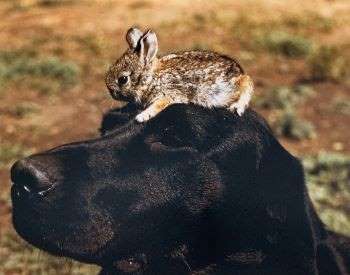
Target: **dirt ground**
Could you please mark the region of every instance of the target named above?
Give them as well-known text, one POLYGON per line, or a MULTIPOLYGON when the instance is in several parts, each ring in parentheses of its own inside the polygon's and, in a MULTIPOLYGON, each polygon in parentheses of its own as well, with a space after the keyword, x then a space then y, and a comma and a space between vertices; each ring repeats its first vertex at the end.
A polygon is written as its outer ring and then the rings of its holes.
MULTIPOLYGON (((309 57, 305 55, 296 57, 277 54, 263 46, 257 38, 274 31, 285 32, 308 39, 315 48, 325 45, 337 46, 341 57, 349 57, 350 48, 350 2, 346 0, 321 1, 295 0, 282 1, 272 0, 260 1, 256 0, 188 1, 175 0, 87 1, 10 1, 2 0, 0 4, 0 53, 14 53, 11 62, 17 58, 24 62, 22 55, 35 61, 53 57, 60 61, 74 64, 78 70, 73 84, 65 85, 59 75, 49 79, 43 74, 35 75, 35 84, 30 70, 12 78, 9 74, 0 86, 0 156, 7 154, 0 166, 0 236, 15 235, 11 225, 11 205, 9 199, 9 166, 15 159, 29 153, 48 149, 54 146, 97 136, 97 131, 103 113, 120 104, 109 97, 104 84, 104 74, 109 65, 126 47, 124 36, 128 27, 137 26, 154 29, 158 33, 161 54, 194 48, 214 50, 237 58, 254 80, 256 88, 255 98, 264 97, 276 86, 308 85, 314 91, 312 96, 296 106, 297 116, 314 124, 315 135, 310 138, 296 139, 280 136, 280 142, 291 152, 300 157, 324 151, 350 155, 350 79, 323 79, 316 81, 310 77, 309 57)), ((29 271, 24 267, 16 269, 7 266, 0 274, 60 274, 53 271, 29 271)), ((273 125, 281 110, 252 106, 273 125)), ((4 246, 0 248, 0 257, 9 257, 14 250, 4 246)), ((0 62, 0 75, 3 68, 0 62)))

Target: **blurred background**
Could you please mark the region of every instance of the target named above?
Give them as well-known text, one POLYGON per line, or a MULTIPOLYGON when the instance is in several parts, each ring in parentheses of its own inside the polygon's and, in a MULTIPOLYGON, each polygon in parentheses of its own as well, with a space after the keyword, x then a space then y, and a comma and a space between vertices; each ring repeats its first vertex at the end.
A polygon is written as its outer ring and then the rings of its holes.
POLYGON ((9 168, 13 161, 26 155, 69 142, 95 137, 103 113, 119 104, 109 97, 104 84, 104 75, 108 65, 126 49, 125 32, 131 26, 154 29, 159 37, 161 54, 187 49, 208 49, 236 57, 255 81, 256 91, 252 106, 267 119, 281 142, 287 149, 303 161, 308 187, 319 214, 328 227, 350 237, 350 75, 349 71, 350 49, 350 0, 265 0, 224 0, 220 1, 144 0, 97 1, 59 0, 0 0, 0 224, 0 274, 96 274, 96 267, 52 257, 28 245, 17 236, 11 224, 11 213, 9 168))

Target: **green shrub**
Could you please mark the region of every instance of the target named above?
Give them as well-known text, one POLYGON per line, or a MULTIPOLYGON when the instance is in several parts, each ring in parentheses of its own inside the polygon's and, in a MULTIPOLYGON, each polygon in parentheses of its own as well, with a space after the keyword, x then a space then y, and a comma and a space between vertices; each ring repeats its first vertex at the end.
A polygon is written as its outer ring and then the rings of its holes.
POLYGON ((321 16, 320 14, 314 13, 311 13, 307 14, 302 14, 289 16, 285 17, 281 23, 287 27, 300 31, 311 30, 319 32, 323 32, 327 33, 334 29, 336 23, 332 18, 328 17, 321 16))
POLYGON ((197 42, 193 43, 193 44, 191 48, 194 50, 210 50, 210 46, 206 43, 200 42, 197 42))
POLYGON ((107 45, 106 41, 95 35, 89 34, 87 35, 74 37, 74 40, 80 44, 83 48, 92 54, 97 55, 101 55, 104 50, 107 46, 107 45))
POLYGON ((272 53, 280 54, 289 57, 300 57, 307 56, 310 52, 312 48, 312 43, 307 39, 303 37, 285 32, 281 31, 275 31, 275 32, 259 34, 256 39, 256 43, 272 53))
POLYGON ((30 102, 23 102, 11 107, 9 107, 8 111, 10 114, 19 118, 22 118, 33 113, 37 113, 39 110, 39 108, 37 104, 30 102))
POLYGON ((347 115, 350 115, 350 100, 345 98, 336 98, 332 104, 332 108, 335 112, 347 115))
POLYGON ((62 88, 64 88, 76 84, 78 79, 79 69, 76 64, 69 62, 64 62, 54 57, 38 58, 35 53, 31 54, 25 51, 23 53, 19 51, 7 51, 3 52, 0 52, 0 83, 3 88, 9 81, 24 80, 27 82, 31 83, 33 79, 40 79, 41 82, 55 81, 62 88))
POLYGON ((267 91, 265 95, 260 97, 256 97, 254 100, 254 104, 259 107, 270 109, 276 108, 279 109, 286 109, 291 108, 302 102, 307 98, 311 96, 315 93, 312 87, 304 85, 299 85, 294 87, 283 86, 279 86, 275 87, 268 91, 267 91))
POLYGON ((70 4, 75 2, 75 0, 38 0, 37 3, 38 5, 43 6, 56 6, 66 4, 70 4))
POLYGON ((214 25, 216 26, 220 24, 221 23, 218 16, 218 13, 211 11, 210 12, 200 13, 196 13, 191 16, 191 19, 189 23, 190 23, 192 27, 198 30, 204 29, 205 28, 209 26, 209 27, 214 25))
POLYGON ((25 156, 26 155, 30 154, 31 151, 23 147, 22 145, 18 144, 2 143, 0 146, 0 168, 8 165, 12 162, 19 158, 21 158, 25 156))
POLYGON ((315 80, 333 80, 340 81, 344 79, 349 75, 349 61, 342 54, 340 49, 336 47, 332 46, 321 46, 312 53, 308 59, 308 65, 310 70, 311 78, 315 80))
POLYGON ((298 140, 314 138, 316 136, 315 129, 312 123, 298 118, 294 111, 291 109, 287 110, 284 110, 279 116, 272 126, 276 134, 284 137, 298 140))
POLYGON ((57 94, 61 89, 65 87, 61 83, 54 79, 45 79, 43 82, 43 79, 39 77, 25 77, 27 78, 23 78, 26 86, 27 85, 32 89, 39 92, 40 94, 44 95, 48 95, 57 94))
MULTIPOLYGON (((336 181, 338 182, 342 181, 345 184, 350 183, 345 179, 349 179, 350 175, 350 156, 337 153, 322 152, 314 156, 308 156, 304 157, 303 163, 305 168, 309 175, 315 175, 319 178, 316 179, 320 182, 319 176, 324 172, 328 173, 330 172, 332 173, 332 177, 341 175, 336 181)), ((325 182, 323 179, 323 183, 329 182, 328 178, 325 182)), ((350 191, 350 185, 348 185, 349 189, 350 191)))
POLYGON ((293 87, 281 86, 275 87, 268 92, 263 96, 258 97, 254 99, 254 103, 256 106, 268 109, 278 109, 279 111, 276 120, 272 122, 272 127, 277 135, 293 139, 299 140, 307 138, 313 138, 316 136, 315 129, 312 123, 298 118, 295 112, 295 107, 306 99, 314 94, 312 87, 304 85, 300 85, 293 87))
POLYGON ((66 4, 70 4, 76 2, 76 0, 33 0, 29 1, 17 0, 10 0, 12 9, 21 10, 27 9, 36 6, 56 6, 66 4))
POLYGON ((311 156, 305 156, 303 159, 304 168, 307 182, 311 197, 313 200, 323 221, 333 230, 335 230, 344 234, 350 235, 350 219, 348 207, 350 203, 350 155, 328 152, 320 152, 319 154, 311 156))

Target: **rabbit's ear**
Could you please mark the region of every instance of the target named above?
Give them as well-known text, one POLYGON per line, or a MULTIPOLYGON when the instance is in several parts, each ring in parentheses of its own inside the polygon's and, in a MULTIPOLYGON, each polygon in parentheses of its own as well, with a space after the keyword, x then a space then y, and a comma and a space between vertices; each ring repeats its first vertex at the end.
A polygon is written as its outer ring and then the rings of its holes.
POLYGON ((143 59, 146 64, 152 61, 156 56, 158 49, 158 42, 156 34, 152 31, 148 30, 143 36, 140 41, 140 50, 139 54, 141 59, 143 59))
POLYGON ((128 42, 130 49, 136 49, 137 46, 139 41, 143 34, 139 29, 135 28, 131 28, 127 31, 126 36, 126 41, 128 42))

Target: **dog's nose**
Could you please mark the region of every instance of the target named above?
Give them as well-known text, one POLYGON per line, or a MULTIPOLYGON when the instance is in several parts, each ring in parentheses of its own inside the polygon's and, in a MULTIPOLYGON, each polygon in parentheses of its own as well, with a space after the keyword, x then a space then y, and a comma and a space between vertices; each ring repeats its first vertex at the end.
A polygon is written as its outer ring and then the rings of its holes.
POLYGON ((17 161, 11 168, 11 179, 14 184, 14 186, 17 190, 18 195, 23 194, 23 195, 36 194, 42 195, 46 193, 53 186, 53 182, 50 178, 47 171, 42 164, 40 165, 43 160, 39 161, 34 159, 32 161, 30 158, 17 161))

